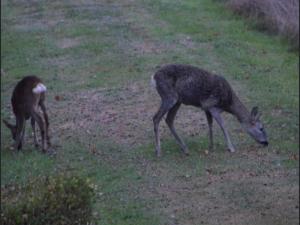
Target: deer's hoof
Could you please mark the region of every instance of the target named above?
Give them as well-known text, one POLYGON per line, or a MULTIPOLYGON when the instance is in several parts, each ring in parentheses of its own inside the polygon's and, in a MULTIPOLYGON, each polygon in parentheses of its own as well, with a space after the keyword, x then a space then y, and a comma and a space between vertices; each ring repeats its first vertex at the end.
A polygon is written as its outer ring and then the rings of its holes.
POLYGON ((50 147, 47 151, 47 154, 51 156, 56 156, 56 152, 55 149, 51 148, 50 147))
POLYGON ((228 151, 232 153, 236 152, 235 151, 235 149, 233 148, 228 148, 228 151))
POLYGON ((156 150, 156 157, 161 157, 161 151, 156 150))
POLYGON ((187 156, 189 155, 189 151, 187 147, 181 149, 183 153, 187 156))
POLYGON ((190 155, 189 151, 184 151, 184 153, 187 157, 188 156, 190 155))

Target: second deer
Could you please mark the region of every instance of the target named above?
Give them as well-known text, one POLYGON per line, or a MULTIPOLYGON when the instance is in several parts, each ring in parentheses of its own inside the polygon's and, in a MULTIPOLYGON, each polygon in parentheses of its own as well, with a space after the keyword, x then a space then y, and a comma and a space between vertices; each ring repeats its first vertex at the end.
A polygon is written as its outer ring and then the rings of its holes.
POLYGON ((157 156, 161 156, 161 149, 159 135, 159 124, 164 115, 167 113, 166 122, 171 132, 185 154, 188 154, 188 148, 176 132, 174 126, 174 120, 177 112, 181 104, 190 105, 202 108, 206 114, 209 130, 209 149, 213 149, 213 134, 212 127, 214 118, 222 130, 230 152, 234 152, 235 150, 221 116, 223 111, 233 114, 241 124, 244 129, 251 137, 264 146, 268 146, 268 141, 266 133, 262 124, 259 119, 258 108, 254 107, 250 113, 239 99, 227 81, 221 76, 212 74, 202 69, 190 65, 174 64, 164 66, 158 70, 152 78, 152 83, 156 88, 161 98, 161 105, 158 111, 153 118, 156 149, 157 156))
POLYGON ((48 129, 49 125, 48 116, 46 110, 45 103, 44 105, 45 97, 46 87, 38 77, 34 76, 26 76, 20 81, 19 81, 14 89, 11 100, 13 110, 16 120, 16 125, 13 125, 4 120, 3 121, 5 124, 11 131, 12 136, 15 141, 14 148, 17 150, 21 150, 24 137, 26 120, 31 119, 31 123, 34 135, 34 141, 36 148, 38 145, 35 127, 35 122, 37 122, 39 126, 41 135, 42 143, 42 148, 43 152, 46 152, 46 147, 45 138, 49 147, 51 145, 49 136, 48 135, 48 129), (43 119, 41 116, 39 110, 39 106, 43 113, 43 119))

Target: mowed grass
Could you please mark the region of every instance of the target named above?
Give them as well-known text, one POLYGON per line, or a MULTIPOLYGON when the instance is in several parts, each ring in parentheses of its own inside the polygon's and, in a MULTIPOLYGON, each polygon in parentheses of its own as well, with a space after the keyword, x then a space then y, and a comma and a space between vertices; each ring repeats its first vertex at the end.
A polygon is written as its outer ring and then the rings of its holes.
MULTIPOLYGON (((100 224, 255 224, 298 224, 299 126, 299 87, 298 54, 287 51, 290 46, 278 39, 253 30, 252 26, 224 9, 221 4, 211 0, 117 1, 40 1, 36 2, 16 1, 1 1, 1 61, 1 69, 5 72, 1 77, 1 118, 11 118, 10 97, 13 87, 20 78, 27 74, 35 74, 41 77, 48 87, 47 102, 50 119, 52 141, 57 152, 56 156, 50 157, 33 148, 29 122, 23 152, 14 153, 9 149, 11 144, 10 132, 1 125, 1 184, 22 183, 37 176, 44 176, 64 170, 76 171, 92 179, 99 187, 94 209, 98 216, 100 224), (154 144, 151 117, 147 118, 146 125, 137 126, 126 110, 137 108, 136 113, 147 113, 139 110, 144 101, 152 101, 151 97, 134 102, 132 96, 139 95, 135 90, 135 83, 142 84, 141 92, 148 89, 150 77, 159 65, 167 63, 188 63, 222 74, 228 79, 248 107, 259 106, 270 140, 270 147, 262 149, 242 131, 238 122, 230 116, 225 116, 227 125, 238 151, 232 155, 226 152, 222 134, 215 124, 216 143, 214 152, 205 154, 208 147, 207 126, 196 136, 183 133, 178 126, 178 132, 185 140, 191 151, 191 157, 184 157, 169 132, 162 139, 163 157, 158 159, 154 155, 154 144), (72 126, 86 108, 94 105, 82 106, 83 100, 92 98, 89 92, 100 91, 101 98, 94 100, 101 110, 106 105, 121 104, 129 107, 119 108, 124 119, 130 118, 130 124, 124 132, 126 136, 147 130, 147 138, 128 136, 138 144, 123 144, 114 136, 103 138, 100 134, 109 127, 120 126, 108 117, 101 117, 97 111, 92 111, 93 118, 101 118, 96 127, 82 126, 72 126), (101 91, 106 91, 104 96, 101 91)), ((156 109, 146 108, 154 114, 156 109)), ((184 120, 182 113, 177 121, 184 120)), ((156 99, 159 107, 158 95, 153 94, 156 99)))

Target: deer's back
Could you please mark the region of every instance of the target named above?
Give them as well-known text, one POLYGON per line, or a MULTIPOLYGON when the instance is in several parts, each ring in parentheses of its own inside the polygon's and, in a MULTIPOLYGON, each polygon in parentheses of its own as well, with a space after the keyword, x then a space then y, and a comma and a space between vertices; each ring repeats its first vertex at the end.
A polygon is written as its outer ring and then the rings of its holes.
POLYGON ((42 83, 42 82, 38 77, 34 76, 26 76, 20 81, 19 81, 14 89, 12 96, 11 103, 12 103, 13 111, 15 115, 20 114, 25 114, 27 120, 30 116, 31 111, 33 105, 37 105, 39 101, 39 100, 44 98, 44 93, 40 94, 42 95, 37 95, 32 92, 33 88, 35 88, 37 84, 42 83))
POLYGON ((216 75, 208 72, 204 70, 193 66, 188 65, 174 64, 163 66, 154 76, 158 88, 162 87, 165 88, 168 86, 168 88, 174 90, 177 94, 180 102, 184 104, 191 105, 199 106, 204 108, 214 106, 219 107, 225 110, 231 105, 233 92, 230 86, 226 80, 221 76, 216 75))

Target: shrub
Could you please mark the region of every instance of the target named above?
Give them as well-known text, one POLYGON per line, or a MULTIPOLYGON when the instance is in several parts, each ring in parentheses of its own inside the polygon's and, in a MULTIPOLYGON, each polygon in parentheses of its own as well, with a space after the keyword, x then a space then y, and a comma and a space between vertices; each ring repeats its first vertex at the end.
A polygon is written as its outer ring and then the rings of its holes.
POLYGON ((293 48, 299 49, 299 0, 228 0, 227 3, 229 7, 236 13, 252 19, 256 21, 260 29, 264 29, 278 34, 284 37, 289 40, 293 48))
POLYGON ((94 195, 93 185, 88 180, 81 177, 72 175, 61 174, 54 177, 50 177, 32 181, 23 187, 19 186, 9 186, 1 189, 1 224, 6 225, 54 225, 68 225, 95 224, 92 214, 92 199, 94 195))

